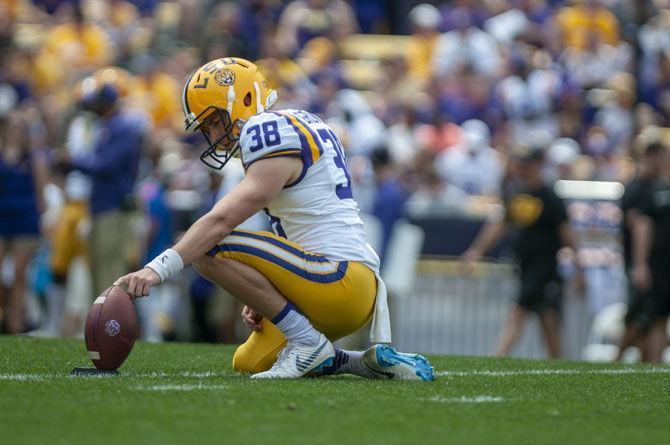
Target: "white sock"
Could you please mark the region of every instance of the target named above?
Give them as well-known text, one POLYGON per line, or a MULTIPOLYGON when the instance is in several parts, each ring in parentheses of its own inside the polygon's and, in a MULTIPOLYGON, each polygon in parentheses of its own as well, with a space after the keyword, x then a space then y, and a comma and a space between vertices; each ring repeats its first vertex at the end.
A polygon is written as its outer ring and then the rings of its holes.
POLYGON ((56 336, 60 335, 61 324, 65 299, 65 286, 62 284, 53 283, 49 286, 46 297, 47 311, 44 328, 47 333, 56 336))
POLYGON ((281 312, 271 320, 285 336, 289 343, 294 343, 306 345, 313 345, 319 342, 320 333, 314 329, 309 321, 297 308, 294 304, 289 301, 281 312))

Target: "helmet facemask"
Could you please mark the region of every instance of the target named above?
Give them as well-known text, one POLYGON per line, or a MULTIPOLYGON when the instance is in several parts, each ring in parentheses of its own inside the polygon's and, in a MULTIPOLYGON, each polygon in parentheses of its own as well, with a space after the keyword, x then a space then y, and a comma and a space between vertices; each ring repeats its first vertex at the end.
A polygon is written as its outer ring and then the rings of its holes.
POLYGON ((204 110, 196 119, 203 115, 207 116, 202 123, 197 126, 202 132, 207 142, 208 146, 200 156, 200 160, 208 166, 217 170, 221 170, 231 158, 238 156, 239 148, 239 134, 235 134, 235 122, 232 121, 227 111, 217 107, 211 106, 204 110), (216 123, 218 119, 217 125, 223 125, 223 135, 216 140, 212 140, 209 129, 211 124, 216 123))

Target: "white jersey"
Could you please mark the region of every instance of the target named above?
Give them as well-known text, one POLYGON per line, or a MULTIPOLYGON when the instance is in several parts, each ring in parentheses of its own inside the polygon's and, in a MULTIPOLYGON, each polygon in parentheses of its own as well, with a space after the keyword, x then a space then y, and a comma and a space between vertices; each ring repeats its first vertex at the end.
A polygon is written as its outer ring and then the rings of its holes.
POLYGON ((313 114, 298 110, 265 111, 251 117, 241 130, 240 143, 243 164, 247 167, 257 160, 282 156, 293 156, 302 158, 303 170, 299 178, 285 187, 266 209, 275 233, 301 245, 305 250, 323 255, 334 261, 359 261, 379 273, 379 258, 367 242, 363 225, 358 213, 358 205, 352 196, 351 181, 347 168, 342 144, 331 128, 313 114))

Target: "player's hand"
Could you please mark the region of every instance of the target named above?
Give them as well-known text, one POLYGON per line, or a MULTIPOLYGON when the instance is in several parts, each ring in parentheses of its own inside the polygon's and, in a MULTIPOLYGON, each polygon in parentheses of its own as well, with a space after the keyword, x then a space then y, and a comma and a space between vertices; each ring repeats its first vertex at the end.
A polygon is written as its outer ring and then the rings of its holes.
POLYGON ((652 282, 652 278, 650 270, 648 264, 644 264, 640 265, 637 265, 633 268, 632 273, 632 279, 633 283, 638 290, 643 291, 647 291, 651 286, 652 282))
POLYGON ((126 275, 116 280, 113 284, 120 286, 127 285, 127 292, 131 299, 148 296, 151 287, 160 283, 160 276, 150 268, 146 267, 138 271, 126 275))
POLYGON ((262 315, 253 309, 245 305, 242 311, 241 316, 245 324, 251 329, 255 331, 260 331, 261 327, 262 315))

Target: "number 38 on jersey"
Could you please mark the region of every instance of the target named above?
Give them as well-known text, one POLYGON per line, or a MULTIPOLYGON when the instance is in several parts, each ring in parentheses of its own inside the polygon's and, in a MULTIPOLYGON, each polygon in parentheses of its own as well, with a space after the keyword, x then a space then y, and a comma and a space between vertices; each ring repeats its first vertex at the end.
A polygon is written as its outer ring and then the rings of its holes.
POLYGON ((247 167, 257 160, 282 156, 291 156, 300 157, 303 162, 303 172, 300 178, 286 187, 296 187, 304 181, 308 181, 310 188, 322 188, 329 186, 339 200, 353 199, 351 180, 346 164, 343 146, 332 129, 317 117, 308 112, 297 110, 283 110, 279 111, 267 111, 254 116, 245 124, 240 140, 243 162, 247 167))

